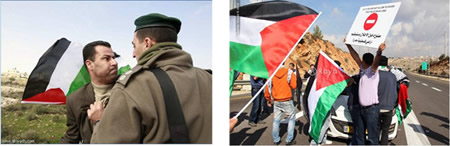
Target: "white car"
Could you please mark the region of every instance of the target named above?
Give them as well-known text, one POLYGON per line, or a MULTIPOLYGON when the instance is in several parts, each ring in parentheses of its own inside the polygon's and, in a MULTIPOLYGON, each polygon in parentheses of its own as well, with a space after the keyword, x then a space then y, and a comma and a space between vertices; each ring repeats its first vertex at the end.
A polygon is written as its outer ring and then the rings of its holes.
MULTIPOLYGON (((329 123, 329 128, 328 133, 327 131, 328 136, 333 137, 347 139, 351 139, 351 136, 353 132, 352 121, 351 115, 349 110, 347 106, 347 102, 349 97, 348 95, 340 95, 336 100, 331 110, 330 111, 331 116, 331 120, 329 123)), ((388 139, 391 140, 395 138, 397 136, 398 122, 397 116, 394 114, 392 118, 392 120, 391 124, 389 128, 389 132, 388 139)), ((367 130, 366 128, 366 132, 367 134, 367 130)))

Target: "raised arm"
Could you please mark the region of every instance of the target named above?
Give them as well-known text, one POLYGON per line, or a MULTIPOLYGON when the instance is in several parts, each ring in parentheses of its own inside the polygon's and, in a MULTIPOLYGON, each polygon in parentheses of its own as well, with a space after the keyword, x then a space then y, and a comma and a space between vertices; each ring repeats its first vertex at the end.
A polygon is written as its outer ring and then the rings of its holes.
POLYGON ((383 50, 384 52, 385 46, 386 48, 385 43, 381 43, 376 54, 375 59, 372 65, 372 71, 375 72, 378 68, 382 53, 383 50))
MULTIPOLYGON (((358 53, 356 52, 350 44, 346 44, 347 47, 353 59, 358 65, 358 67, 361 67, 362 65, 362 63, 358 53)), ((345 43, 346 39, 346 37, 344 40, 345 43)))

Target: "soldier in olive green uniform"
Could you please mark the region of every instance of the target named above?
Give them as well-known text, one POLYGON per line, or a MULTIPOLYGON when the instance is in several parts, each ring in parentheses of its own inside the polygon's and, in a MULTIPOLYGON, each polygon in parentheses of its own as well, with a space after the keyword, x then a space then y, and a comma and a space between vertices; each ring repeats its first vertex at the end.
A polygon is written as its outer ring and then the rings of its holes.
POLYGON ((133 41, 134 51, 133 55, 137 58, 138 64, 131 70, 120 77, 113 89, 108 106, 103 110, 98 113, 102 113, 101 120, 95 125, 91 143, 164 143, 169 142, 171 135, 169 131, 169 122, 167 118, 163 93, 161 86, 151 69, 159 68, 166 72, 173 83, 186 123, 190 143, 212 143, 212 76, 207 72, 193 66, 191 55, 183 50, 181 46, 176 43, 177 37, 177 33, 180 31, 181 21, 175 18, 153 13, 139 17, 135 22, 136 28, 133 41))

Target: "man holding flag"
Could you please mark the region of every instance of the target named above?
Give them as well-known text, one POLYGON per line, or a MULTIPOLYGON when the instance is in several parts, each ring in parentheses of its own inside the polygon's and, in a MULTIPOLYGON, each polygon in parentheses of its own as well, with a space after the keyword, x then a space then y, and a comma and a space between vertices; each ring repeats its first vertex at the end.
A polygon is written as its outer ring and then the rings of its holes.
POLYGON ((117 74, 118 68, 117 63, 115 60, 115 55, 111 48, 111 46, 108 42, 102 41, 95 41, 86 45, 83 49, 83 53, 84 65, 88 72, 91 79, 91 82, 83 86, 68 96, 66 105, 67 113, 67 126, 68 128, 64 136, 61 140, 61 143, 90 143, 91 136, 93 131, 93 127, 91 122, 88 118, 87 110, 89 109, 89 105, 96 101, 100 101, 101 105, 105 106, 108 102, 112 87, 117 78, 117 74))
POLYGON ((328 128, 327 122, 328 124, 329 119, 327 119, 329 111, 339 95, 340 95, 347 85, 350 77, 331 59, 323 52, 321 50, 315 64, 317 69, 315 76, 310 76, 306 88, 304 98, 306 100, 308 109, 306 110, 310 121, 309 134, 313 138, 312 144, 321 144, 325 139, 325 135, 328 128))
POLYGON ((288 74, 288 68, 280 68, 276 73, 270 84, 266 88, 265 93, 265 97, 267 101, 267 105, 271 107, 272 101, 271 96, 274 100, 273 104, 274 108, 274 117, 272 133, 274 144, 280 144, 281 142, 279 134, 279 126, 282 114, 282 112, 288 115, 288 127, 287 131, 288 135, 286 139, 286 145, 293 144, 293 140, 295 124, 295 113, 296 113, 292 99, 292 95, 291 91, 296 88, 297 84, 296 80, 296 76, 293 74, 288 74))

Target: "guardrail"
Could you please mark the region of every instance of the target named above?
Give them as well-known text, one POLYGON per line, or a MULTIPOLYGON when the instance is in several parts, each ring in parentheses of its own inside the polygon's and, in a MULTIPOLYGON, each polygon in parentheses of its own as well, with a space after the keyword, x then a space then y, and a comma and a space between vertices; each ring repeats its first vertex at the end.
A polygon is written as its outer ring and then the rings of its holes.
POLYGON ((234 85, 250 85, 251 84, 250 80, 235 80, 234 85))

